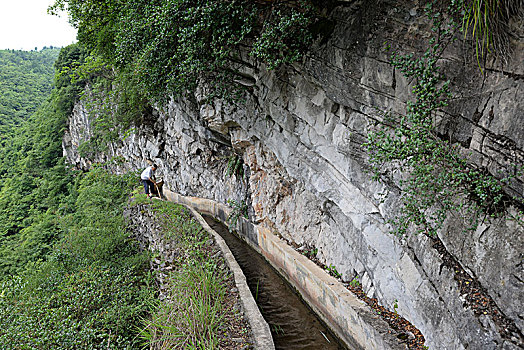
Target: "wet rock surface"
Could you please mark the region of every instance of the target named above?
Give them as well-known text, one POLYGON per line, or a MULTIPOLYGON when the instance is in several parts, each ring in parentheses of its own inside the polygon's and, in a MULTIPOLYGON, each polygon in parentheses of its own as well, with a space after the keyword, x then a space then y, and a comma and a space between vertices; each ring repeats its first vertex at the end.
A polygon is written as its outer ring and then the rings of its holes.
MULTIPOLYGON (((316 258, 325 265, 333 265, 347 282, 358 276, 364 292, 391 311, 395 310, 421 330, 429 347, 439 349, 512 349, 521 347, 524 322, 523 264, 524 229, 509 218, 486 218, 476 232, 464 232, 464 217, 450 217, 439 235, 440 245, 436 248, 432 239, 421 235, 391 236, 387 220, 397 216, 400 202, 397 186, 372 181, 362 144, 377 119, 377 109, 403 112, 410 94, 410 82, 389 65, 383 45, 386 41, 406 52, 423 50, 427 37, 427 24, 418 5, 388 1, 355 1, 342 3, 329 14, 335 25, 329 40, 313 48, 303 62, 269 71, 262 65, 253 64, 245 52, 238 53, 248 64, 235 67, 256 81, 244 104, 231 105, 221 100, 206 100, 205 87, 154 112, 156 120, 139 128, 125 140, 114 143, 106 153, 91 160, 81 159, 76 148, 89 133, 88 109, 80 103, 76 106, 64 139, 64 150, 69 162, 83 168, 95 161, 106 161, 118 155, 125 162, 115 167, 121 171, 145 168, 147 159, 156 162, 169 188, 184 195, 204 197, 225 203, 231 199, 248 205, 250 219, 272 228, 289 241, 317 248, 316 258), (499 325, 496 314, 479 312, 463 293, 466 278, 475 280, 483 294, 480 303, 486 298, 513 330, 508 333, 499 325), (225 176, 229 157, 235 153, 243 158, 244 176, 225 176), (449 255, 465 274, 461 280, 449 262, 449 255), (382 204, 379 194, 387 190, 391 195, 382 204)), ((510 171, 514 164, 522 164, 524 157, 524 128, 521 120, 524 106, 524 44, 518 34, 513 42, 514 52, 503 69, 494 64, 481 73, 472 58, 474 54, 459 42, 450 47, 442 61, 451 80, 456 98, 447 109, 437 127, 443 136, 460 144, 462 152, 493 173, 510 171)), ((510 181, 508 192, 523 197, 523 178, 517 176, 510 181)))

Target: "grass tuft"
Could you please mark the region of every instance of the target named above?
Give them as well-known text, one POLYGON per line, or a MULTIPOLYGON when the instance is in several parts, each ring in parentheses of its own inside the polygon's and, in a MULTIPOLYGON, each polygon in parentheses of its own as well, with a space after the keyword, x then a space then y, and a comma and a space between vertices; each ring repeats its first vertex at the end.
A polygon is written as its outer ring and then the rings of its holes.
POLYGON ((228 273, 222 268, 223 262, 212 258, 209 235, 192 216, 191 212, 182 206, 167 202, 154 201, 151 206, 162 226, 164 237, 179 254, 177 261, 173 262, 174 268, 167 278, 167 291, 166 298, 157 304, 151 318, 145 321, 145 326, 141 333, 145 346, 151 349, 202 349, 210 350, 220 348, 221 330, 225 328, 225 315, 230 311, 226 301, 228 273))

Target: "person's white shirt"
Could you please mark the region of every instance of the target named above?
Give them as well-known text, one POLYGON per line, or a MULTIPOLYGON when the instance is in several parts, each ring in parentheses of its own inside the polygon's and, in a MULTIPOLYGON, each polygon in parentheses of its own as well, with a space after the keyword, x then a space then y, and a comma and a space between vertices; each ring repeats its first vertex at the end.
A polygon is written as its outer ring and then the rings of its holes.
POLYGON ((144 180, 150 180, 154 173, 153 167, 152 166, 148 166, 142 173, 141 175, 141 179, 144 180))

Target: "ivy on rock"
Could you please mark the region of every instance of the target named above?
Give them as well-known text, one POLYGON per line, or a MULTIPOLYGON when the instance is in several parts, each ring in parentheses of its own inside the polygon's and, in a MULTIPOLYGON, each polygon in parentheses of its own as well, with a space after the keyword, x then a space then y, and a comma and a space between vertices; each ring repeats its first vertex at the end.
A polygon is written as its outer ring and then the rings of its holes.
POLYGON ((298 60, 314 39, 309 28, 318 20, 319 12, 309 1, 302 0, 290 2, 286 1, 210 0, 134 0, 130 1, 108 0, 103 1, 57 0, 50 8, 51 12, 67 8, 71 23, 78 28, 79 41, 91 51, 116 67, 118 74, 126 74, 138 94, 144 94, 149 101, 161 102, 195 88, 198 83, 207 82, 223 95, 232 92, 228 88, 233 83, 236 73, 232 67, 238 62, 238 48, 242 45, 253 46, 249 51, 252 56, 267 63, 270 68, 298 60))
MULTIPOLYGON (((430 40, 428 49, 419 57, 412 54, 404 55, 393 53, 390 62, 406 77, 414 80, 412 91, 415 100, 407 102, 407 111, 405 115, 383 114, 383 124, 368 134, 368 142, 363 145, 368 152, 370 162, 375 179, 387 177, 394 173, 403 174, 397 182, 400 188, 402 205, 399 216, 391 221, 397 234, 404 234, 411 229, 418 233, 435 235, 452 212, 462 211, 468 219, 465 223, 466 230, 475 230, 479 222, 487 215, 495 216, 503 213, 509 204, 523 205, 523 198, 511 198, 504 192, 504 184, 508 179, 495 177, 466 159, 460 154, 458 146, 439 136, 435 129, 437 120, 452 96, 450 90, 450 81, 446 79, 439 64, 439 60, 447 45, 456 39, 456 34, 461 25, 452 18, 459 18, 463 4, 459 1, 452 1, 445 15, 434 10, 431 3, 426 8, 426 14, 433 23, 432 30, 436 36, 430 40)), ((521 222, 522 218, 515 218, 521 222)))

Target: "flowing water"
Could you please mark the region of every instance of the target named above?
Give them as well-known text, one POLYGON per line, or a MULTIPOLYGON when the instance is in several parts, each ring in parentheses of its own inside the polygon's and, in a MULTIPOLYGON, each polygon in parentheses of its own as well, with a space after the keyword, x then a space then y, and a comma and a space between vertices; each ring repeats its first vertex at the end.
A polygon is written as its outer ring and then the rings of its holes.
POLYGON ((260 254, 236 236, 230 233, 225 225, 216 221, 213 217, 204 215, 205 219, 211 227, 223 237, 245 275, 250 289, 263 316, 270 326, 276 349, 289 350, 332 350, 346 349, 317 316, 302 300, 293 289, 260 254))

